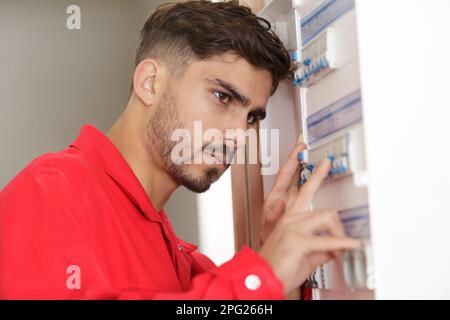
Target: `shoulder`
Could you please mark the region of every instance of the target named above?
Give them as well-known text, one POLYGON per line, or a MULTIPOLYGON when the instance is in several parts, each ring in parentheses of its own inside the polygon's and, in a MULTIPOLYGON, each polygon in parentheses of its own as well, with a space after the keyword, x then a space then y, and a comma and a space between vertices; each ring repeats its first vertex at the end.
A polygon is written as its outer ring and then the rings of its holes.
POLYGON ((45 154, 33 160, 21 173, 25 175, 37 175, 41 174, 54 175, 61 175, 86 174, 95 169, 93 165, 76 150, 70 148, 58 152, 45 154))
POLYGON ((35 159, 13 178, 9 184, 0 192, 0 199, 12 194, 19 194, 23 198, 34 195, 32 193, 53 193, 51 194, 66 192, 70 189, 76 189, 83 185, 88 181, 93 182, 92 176, 98 169, 94 167, 91 163, 80 154, 71 148, 58 152, 45 154, 35 159))

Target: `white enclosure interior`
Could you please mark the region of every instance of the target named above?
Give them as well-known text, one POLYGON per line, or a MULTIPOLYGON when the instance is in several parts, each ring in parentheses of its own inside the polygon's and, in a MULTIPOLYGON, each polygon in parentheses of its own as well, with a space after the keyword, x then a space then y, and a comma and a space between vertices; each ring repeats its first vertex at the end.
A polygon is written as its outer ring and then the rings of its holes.
MULTIPOLYGON (((310 170, 304 170, 300 184, 304 183, 322 158, 332 156, 334 168, 314 199, 314 209, 331 207, 337 209, 348 234, 364 240, 365 249, 344 254, 340 262, 333 261, 321 267, 310 277, 314 299, 331 299, 450 298, 450 206, 448 201, 450 189, 450 173, 444 166, 450 157, 449 128, 448 121, 450 98, 445 89, 447 75, 450 70, 449 56, 450 4, 447 0, 422 1, 414 0, 273 0, 259 13, 271 22, 289 50, 297 68, 294 80, 282 85, 270 101, 267 119, 260 125, 264 129, 280 129, 280 162, 284 161, 300 133, 309 147, 304 159, 310 170)), ((273 184, 274 176, 263 176, 264 192, 268 192, 273 184)))

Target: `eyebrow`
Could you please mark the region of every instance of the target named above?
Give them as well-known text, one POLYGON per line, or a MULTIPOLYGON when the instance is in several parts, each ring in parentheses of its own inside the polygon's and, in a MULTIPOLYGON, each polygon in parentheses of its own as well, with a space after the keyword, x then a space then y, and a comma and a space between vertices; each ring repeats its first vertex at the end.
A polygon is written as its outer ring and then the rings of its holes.
MULTIPOLYGON (((223 89, 229 94, 237 101, 242 104, 242 105, 247 106, 251 104, 251 99, 240 93, 239 92, 233 85, 221 79, 216 79, 212 80, 207 80, 219 86, 223 89)), ((266 116, 266 112, 263 107, 258 107, 251 111, 254 115, 258 117, 259 120, 263 120, 266 116)))
POLYGON ((213 80, 209 80, 209 82, 211 82, 219 86, 223 89, 229 94, 236 100, 240 103, 245 106, 247 106, 251 103, 251 99, 240 93, 238 91, 233 85, 223 80, 219 79, 215 79, 213 80))

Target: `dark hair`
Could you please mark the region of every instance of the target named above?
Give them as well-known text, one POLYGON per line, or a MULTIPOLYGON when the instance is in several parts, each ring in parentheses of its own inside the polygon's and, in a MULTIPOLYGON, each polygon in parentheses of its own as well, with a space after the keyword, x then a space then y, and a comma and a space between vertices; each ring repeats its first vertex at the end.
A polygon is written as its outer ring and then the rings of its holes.
POLYGON ((255 67, 269 71, 272 77, 272 95, 277 89, 279 82, 291 76, 291 70, 290 55, 276 34, 271 29, 270 22, 252 13, 250 8, 239 5, 239 1, 213 2, 202 0, 177 3, 167 3, 159 6, 153 14, 149 17, 140 33, 141 38, 135 61, 136 66, 143 60, 150 57, 166 59, 172 65, 188 65, 193 58, 201 60, 229 52, 235 53, 245 59, 255 67))

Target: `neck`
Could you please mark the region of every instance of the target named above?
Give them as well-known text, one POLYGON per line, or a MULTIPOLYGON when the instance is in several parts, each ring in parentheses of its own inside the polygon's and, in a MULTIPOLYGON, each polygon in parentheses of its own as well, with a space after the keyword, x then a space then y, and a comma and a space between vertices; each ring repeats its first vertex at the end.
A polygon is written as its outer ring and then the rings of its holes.
MULTIPOLYGON (((156 160, 155 154, 153 150, 149 150, 149 147, 145 142, 147 129, 145 121, 145 115, 138 112, 131 112, 132 107, 128 106, 107 134, 108 137, 118 149, 126 160, 147 194, 154 208, 159 212, 165 206, 171 195, 179 186, 165 170, 162 164, 156 160)), ((151 145, 150 149, 153 149, 151 145)))

